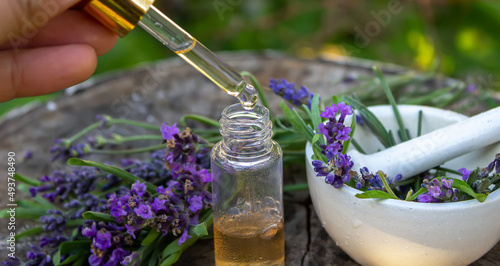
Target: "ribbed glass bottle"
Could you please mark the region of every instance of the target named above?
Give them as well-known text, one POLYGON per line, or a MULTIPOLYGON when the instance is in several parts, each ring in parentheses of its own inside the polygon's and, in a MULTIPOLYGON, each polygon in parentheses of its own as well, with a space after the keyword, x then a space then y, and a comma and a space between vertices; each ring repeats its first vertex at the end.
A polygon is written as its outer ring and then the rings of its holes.
POLYGON ((280 147, 272 138, 272 124, 269 118, 269 111, 264 107, 258 104, 253 110, 245 110, 239 103, 227 107, 223 112, 220 121, 220 130, 223 140, 216 144, 212 150, 211 159, 211 171, 213 179, 212 191, 213 195, 215 256, 216 266, 237 265, 284 265, 284 227, 282 193, 283 174, 282 165, 282 152, 280 147))

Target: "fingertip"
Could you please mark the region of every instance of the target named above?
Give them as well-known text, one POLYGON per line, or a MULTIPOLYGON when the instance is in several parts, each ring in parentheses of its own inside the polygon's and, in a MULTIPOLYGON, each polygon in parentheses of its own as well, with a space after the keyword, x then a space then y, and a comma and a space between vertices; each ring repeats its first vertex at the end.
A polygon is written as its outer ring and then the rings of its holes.
POLYGON ((76 84, 82 82, 86 80, 93 75, 97 66, 97 55, 96 50, 92 46, 84 44, 74 44, 72 45, 66 45, 60 52, 61 56, 66 56, 66 59, 61 62, 59 67, 61 75, 62 81, 66 81, 65 84, 60 84, 65 88, 76 84))

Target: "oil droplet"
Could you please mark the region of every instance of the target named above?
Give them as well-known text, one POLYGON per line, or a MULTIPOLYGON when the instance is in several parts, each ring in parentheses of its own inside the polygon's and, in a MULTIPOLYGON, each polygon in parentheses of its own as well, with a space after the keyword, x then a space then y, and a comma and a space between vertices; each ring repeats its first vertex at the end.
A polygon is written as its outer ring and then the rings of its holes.
POLYGON ((361 221, 357 219, 353 219, 352 222, 353 227, 356 228, 357 228, 362 225, 362 221, 361 221))
POLYGON ((252 110, 255 106, 257 102, 258 98, 258 93, 256 89, 251 85, 250 84, 246 84, 245 88, 243 89, 237 97, 239 100, 243 108, 247 110, 252 110))

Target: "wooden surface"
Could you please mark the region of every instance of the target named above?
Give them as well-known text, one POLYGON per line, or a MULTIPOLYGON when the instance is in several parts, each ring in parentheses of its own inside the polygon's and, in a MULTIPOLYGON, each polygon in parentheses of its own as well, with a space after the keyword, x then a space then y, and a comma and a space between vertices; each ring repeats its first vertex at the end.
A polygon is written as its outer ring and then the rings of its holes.
MULTIPOLYGON (((18 173, 37 178, 58 169, 68 169, 66 165, 59 163, 51 165, 49 151, 54 139, 68 137, 95 121, 95 115, 106 114, 116 117, 140 120, 158 124, 162 122, 175 123, 183 115, 190 113, 203 114, 218 119, 223 108, 236 100, 224 93, 180 59, 173 59, 93 79, 70 89, 71 93, 49 103, 18 111, 0 123, 0 162, 5 162, 9 151, 16 152, 18 161, 17 168, 18 173), (18 162, 27 150, 34 152, 33 158, 24 162, 18 162)), ((230 53, 221 55, 230 64, 240 71, 246 70, 254 73, 262 84, 267 85, 270 78, 285 78, 300 85, 304 85, 312 91, 327 95, 348 90, 349 85, 332 86, 333 81, 347 75, 369 75, 372 62, 350 61, 309 61, 290 58, 274 53, 230 53)), ((304 191, 285 194, 285 215, 286 265, 357 265, 335 243, 321 226, 312 206, 308 193, 304 191)), ((177 265, 214 265, 213 243, 209 239, 199 242, 187 251, 187 256, 182 256, 177 265)), ((500 265, 500 245, 498 245, 473 265, 500 265)), ((297 166, 297 169, 285 169, 285 183, 291 183, 305 181, 305 170, 297 166)), ((115 162, 122 157, 92 156, 92 160, 115 162)), ((396 66, 384 65, 386 74, 396 73, 404 69, 396 66)), ((121 127, 115 129, 122 134, 140 133, 140 130, 121 127)), ((430 89, 442 86, 450 80, 440 80, 426 84, 430 89)), ((269 96, 270 101, 278 112, 280 97, 269 96)), ((0 230, 2 238, 7 235, 7 227, 3 220, 0 230)), ((18 243, 18 252, 26 251, 28 242, 18 243)), ((6 176, 1 174, 1 188, 5 190, 6 176)), ((0 206, 6 206, 6 197, 0 197, 0 206)), ((3 256, 6 242, 2 240, 0 248, 3 256)), ((151 145, 157 142, 143 142, 136 145, 151 145)), ((24 227, 30 227, 29 223, 18 221, 24 227)), ((26 197, 18 193, 17 198, 26 197)))

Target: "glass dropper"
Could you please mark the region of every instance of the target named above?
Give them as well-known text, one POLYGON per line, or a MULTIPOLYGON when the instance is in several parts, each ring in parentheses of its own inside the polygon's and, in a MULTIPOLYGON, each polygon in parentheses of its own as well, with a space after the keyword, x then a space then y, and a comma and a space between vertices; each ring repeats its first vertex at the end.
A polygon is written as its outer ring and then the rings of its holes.
POLYGON ((252 109, 255 105, 258 99, 258 94, 254 87, 246 82, 244 78, 230 66, 223 61, 207 48, 152 5, 155 0, 91 0, 85 5, 84 10, 90 14, 123 37, 137 24, 211 80, 218 86, 230 95, 238 98, 240 102, 245 109, 252 109))

